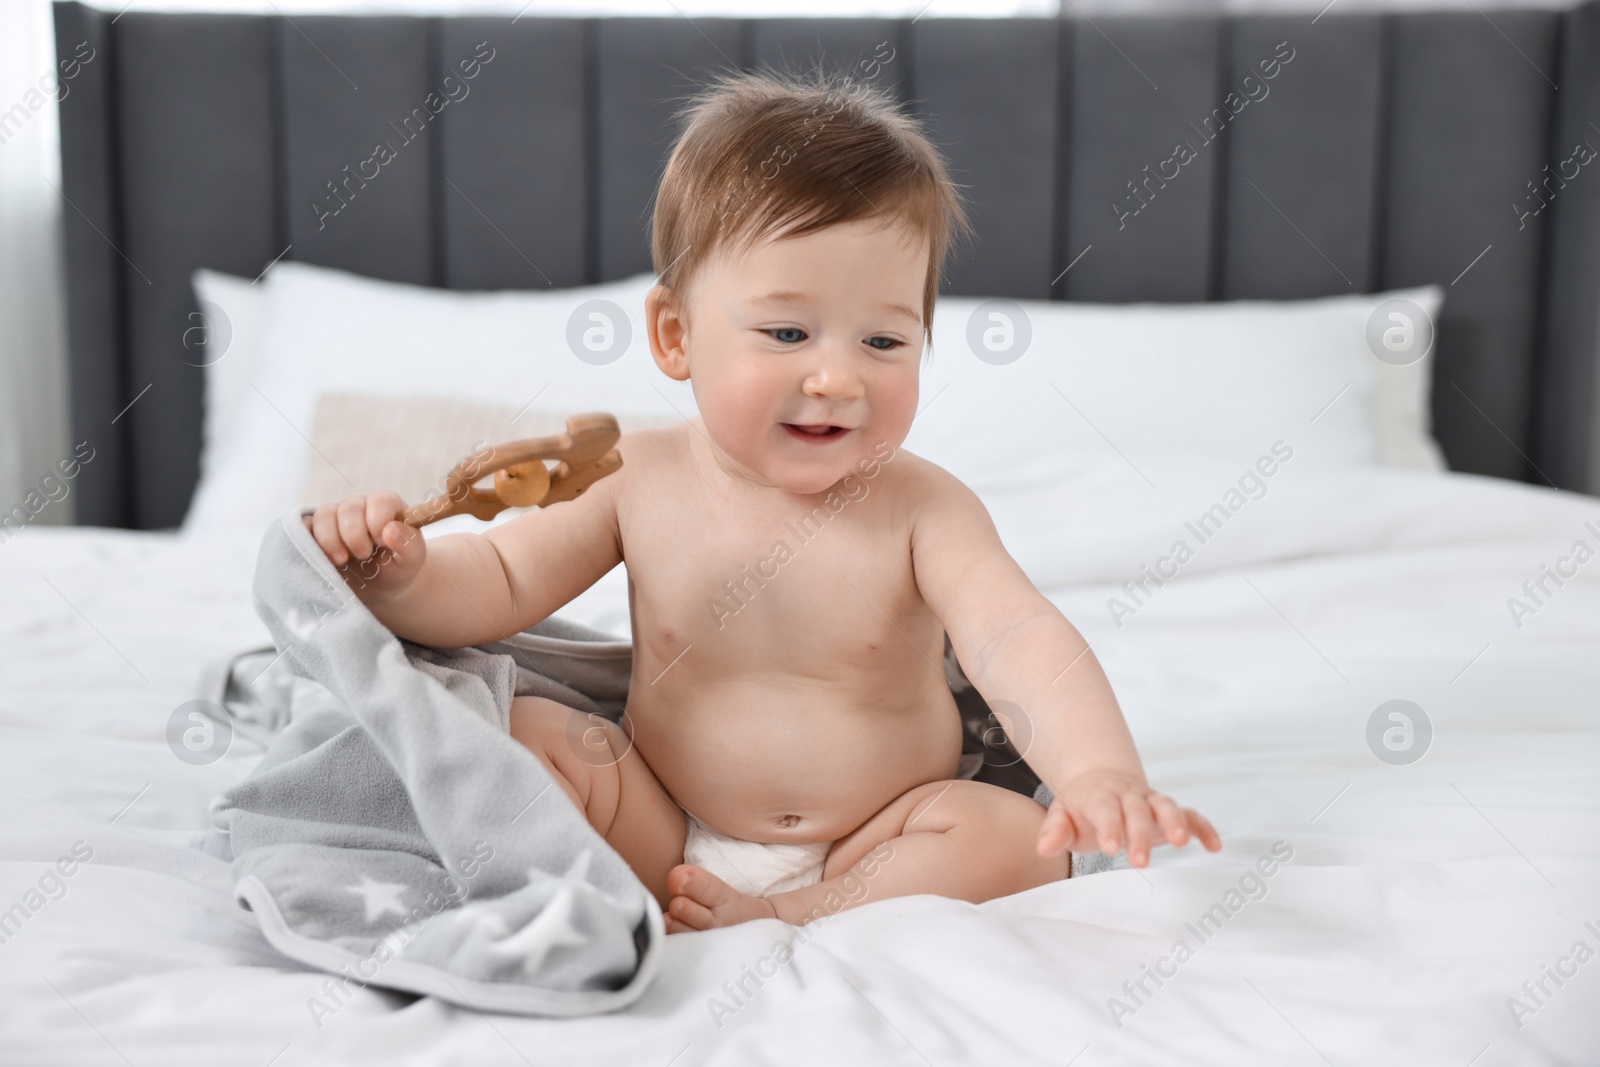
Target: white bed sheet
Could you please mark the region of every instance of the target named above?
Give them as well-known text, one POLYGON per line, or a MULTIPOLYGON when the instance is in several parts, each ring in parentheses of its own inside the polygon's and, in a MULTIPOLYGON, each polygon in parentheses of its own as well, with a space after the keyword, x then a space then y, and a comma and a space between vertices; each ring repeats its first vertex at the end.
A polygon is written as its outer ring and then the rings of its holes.
MULTIPOLYGON (((0 946, 0 1062, 22 1064, 580 1063, 686 1067, 691 1064, 1428 1064, 1485 1066, 1600 1063, 1600 961, 1570 955, 1579 941, 1600 949, 1600 559, 1590 562, 1516 630, 1504 602, 1588 533, 1580 524, 1600 517, 1595 501, 1486 479, 1379 471, 1329 486, 1321 547, 1262 540, 1257 563, 1223 562, 1170 585, 1119 630, 1105 609, 1114 584, 1048 590, 1093 642, 1117 689, 1155 783, 1212 816, 1226 839, 1221 855, 1159 849, 1149 870, 1119 869, 975 906, 925 895, 873 903, 801 930, 773 922, 669 938, 659 979, 628 1011, 563 1021, 494 1016, 367 989, 318 1026, 308 1005, 328 979, 278 958, 233 900, 228 866, 191 847, 212 796, 245 774, 260 749, 243 739, 209 768, 179 763, 163 741, 170 712, 192 695, 200 662, 265 638, 248 604, 255 541, 190 542, 165 534, 31 528, 0 549, 0 910, 18 902, 81 839, 95 854, 0 946), (1436 730, 1429 753, 1413 766, 1386 766, 1366 749, 1365 724, 1374 707, 1396 697, 1422 705, 1436 730), (1207 942, 1186 930, 1280 840, 1294 856, 1207 942), (747 985, 745 1002, 718 1021, 713 1002, 783 941, 797 945, 792 963, 747 985), (1124 991, 1182 938, 1194 949, 1147 998, 1124 991), (1535 1002, 1522 987, 1557 965, 1576 972, 1535 1002), (1138 1010, 1113 1019, 1111 997, 1138 1010), (1536 1009, 1514 1020, 1509 997, 1536 1009)), ((620 569, 563 613, 625 628, 625 587, 620 569)), ((1068 524, 1040 512, 1001 521, 1008 539, 1036 539, 1068 524)))

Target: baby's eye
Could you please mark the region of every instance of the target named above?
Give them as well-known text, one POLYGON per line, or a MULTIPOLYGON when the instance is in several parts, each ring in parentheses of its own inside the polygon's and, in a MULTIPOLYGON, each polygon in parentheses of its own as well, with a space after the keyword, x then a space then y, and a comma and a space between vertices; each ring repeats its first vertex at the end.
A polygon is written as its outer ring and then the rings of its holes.
POLYGON ((905 343, 892 338, 878 336, 878 337, 868 338, 867 343, 882 351, 889 351, 894 348, 903 346, 905 343), (880 341, 885 343, 882 345, 875 344, 880 341))
POLYGON ((797 343, 805 338, 805 334, 802 329, 794 327, 784 327, 765 331, 781 342, 788 343, 797 343))

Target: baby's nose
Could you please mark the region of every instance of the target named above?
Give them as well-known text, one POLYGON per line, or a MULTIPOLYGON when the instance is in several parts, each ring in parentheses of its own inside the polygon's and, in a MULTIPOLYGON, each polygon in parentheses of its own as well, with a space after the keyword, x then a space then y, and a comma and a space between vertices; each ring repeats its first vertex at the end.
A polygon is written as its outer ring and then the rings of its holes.
POLYGON ((864 392, 864 383, 852 357, 843 354, 824 354, 810 370, 802 387, 807 395, 842 400, 852 400, 860 398, 864 392))

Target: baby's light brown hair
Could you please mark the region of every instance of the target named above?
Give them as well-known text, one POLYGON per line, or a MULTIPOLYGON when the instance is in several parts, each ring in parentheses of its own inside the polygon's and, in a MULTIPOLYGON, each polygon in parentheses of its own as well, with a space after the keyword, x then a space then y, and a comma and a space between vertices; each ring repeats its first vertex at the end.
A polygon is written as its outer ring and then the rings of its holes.
POLYGON ((917 119, 905 113, 890 93, 871 83, 820 69, 806 76, 765 71, 724 73, 695 95, 679 115, 682 128, 658 188, 654 204, 652 254, 659 281, 684 300, 698 268, 721 247, 737 255, 770 235, 800 236, 832 225, 862 219, 881 219, 909 238, 926 238, 930 254, 924 287, 922 317, 925 335, 929 338, 941 267, 956 238, 972 232, 965 208, 940 154, 917 119))

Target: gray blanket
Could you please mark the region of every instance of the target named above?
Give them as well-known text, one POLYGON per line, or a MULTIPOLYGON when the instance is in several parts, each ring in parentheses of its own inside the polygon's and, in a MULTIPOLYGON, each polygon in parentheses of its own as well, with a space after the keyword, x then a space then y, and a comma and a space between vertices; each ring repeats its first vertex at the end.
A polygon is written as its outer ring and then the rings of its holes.
MULTIPOLYGON (((536 694, 615 721, 621 717, 631 673, 631 642, 555 617, 505 641, 444 651, 398 639, 360 604, 293 512, 271 526, 263 538, 254 579, 254 604, 276 644, 210 665, 201 692, 235 733, 253 737, 265 752, 246 780, 213 799, 213 820, 221 832, 203 846, 232 861, 237 900, 253 912, 268 942, 287 957, 339 976, 339 987, 310 1006, 314 1015, 335 1013, 353 986, 371 985, 429 995, 475 1009, 543 1015, 575 1015, 617 1010, 639 997, 658 969, 664 925, 658 905, 623 859, 596 833, 535 756, 508 735, 511 697, 536 694)), ((979 700, 968 716, 966 760, 982 762, 987 709, 979 700)), ((947 641, 944 669, 955 693, 971 689, 947 641)), ((1108 856, 1073 854, 1074 877, 1110 866, 1108 856)), ((1034 798, 1048 806, 1049 790, 1040 783, 1034 798)))
MULTIPOLYGON (((294 512, 269 528, 261 545, 253 586, 254 604, 276 643, 280 683, 251 686, 226 669, 217 679, 218 701, 236 711, 240 697, 251 694, 262 705, 251 715, 268 735, 282 725, 250 777, 213 800, 213 822, 228 835, 238 900, 258 919, 266 939, 285 956, 344 977, 346 988, 368 984, 429 995, 481 1010, 547 1015, 576 1015, 616 1010, 640 997, 658 968, 665 929, 658 904, 617 852, 591 827, 535 756, 508 735, 512 695, 545 695, 583 711, 617 718, 626 695, 631 663, 630 642, 554 618, 503 642, 445 652, 399 640, 356 599, 294 512)), ((330 1015, 343 1000, 333 995, 325 1006, 330 1015)))

